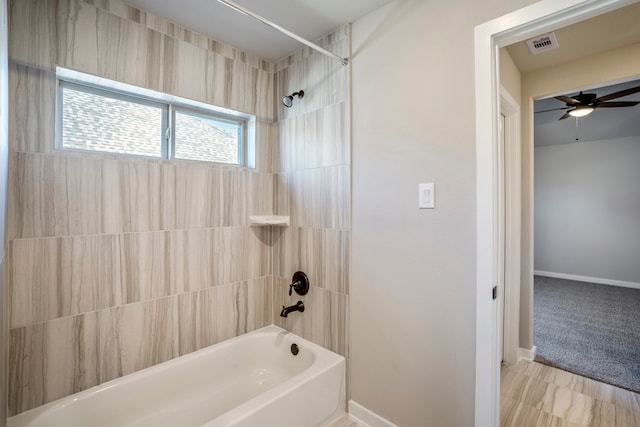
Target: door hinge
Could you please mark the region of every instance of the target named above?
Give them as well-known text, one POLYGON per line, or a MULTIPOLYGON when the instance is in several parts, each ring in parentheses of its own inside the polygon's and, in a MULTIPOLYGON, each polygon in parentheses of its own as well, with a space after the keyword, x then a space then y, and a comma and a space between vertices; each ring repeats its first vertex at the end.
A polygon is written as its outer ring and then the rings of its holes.
POLYGON ((493 300, 497 299, 497 286, 494 286, 492 290, 492 298, 493 300))

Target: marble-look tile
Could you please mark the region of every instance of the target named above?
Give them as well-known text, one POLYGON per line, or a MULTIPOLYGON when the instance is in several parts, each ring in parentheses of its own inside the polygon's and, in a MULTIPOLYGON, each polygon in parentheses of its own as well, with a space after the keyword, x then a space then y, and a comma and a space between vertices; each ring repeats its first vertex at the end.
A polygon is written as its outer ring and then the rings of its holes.
POLYGON ((640 413, 640 394, 631 392, 620 388, 543 364, 530 362, 522 362, 515 366, 510 365, 502 370, 501 381, 501 387, 512 395, 522 393, 529 378, 533 378, 578 392, 592 397, 597 400, 613 404, 621 408, 640 413))
POLYGON ((246 72, 247 76, 245 83, 247 89, 242 110, 243 111, 255 114, 260 120, 271 121, 275 120, 274 107, 274 83, 273 74, 263 70, 247 66, 246 72))
POLYGON ((229 101, 225 98, 225 94, 231 90, 226 87, 229 83, 226 78, 226 70, 227 64, 231 64, 231 60, 220 54, 210 50, 207 53, 206 78, 205 82, 206 88, 204 93, 206 97, 206 102, 216 105, 222 106, 229 101))
MULTIPOLYGON (((288 94, 301 89, 305 90, 304 101, 296 104, 296 108, 285 108, 279 102, 277 112, 278 120, 284 120, 313 111, 347 100, 349 96, 349 66, 345 67, 335 60, 315 52, 275 73, 276 93, 288 94)), ((348 45, 348 40, 343 40, 329 46, 337 50, 346 49, 348 45)))
POLYGON ((548 366, 529 362, 521 362, 518 366, 504 365, 501 371, 501 426, 519 426, 523 425, 540 426, 587 426, 592 427, 633 426, 640 425, 640 412, 633 409, 633 401, 639 396, 635 393, 621 389, 548 366))
POLYGON ((12 62, 31 65, 40 68, 52 70, 57 62, 58 56, 57 42, 58 34, 58 29, 56 24, 57 2, 41 1, 8 0, 9 39, 9 57, 12 62))
POLYGON ((351 232, 347 230, 342 230, 324 229, 325 236, 324 263, 322 282, 324 288, 337 292, 346 294, 350 293, 349 281, 350 263, 350 242, 351 232))
POLYGON ((271 278, 267 277, 246 281, 233 283, 183 294, 179 296, 180 355, 185 354, 271 324, 271 278))
POLYGON ((288 279, 296 271, 300 270, 305 272, 309 278, 312 285, 336 292, 348 294, 349 290, 348 282, 349 260, 349 240, 350 232, 345 230, 319 229, 290 227, 278 231, 278 235, 274 235, 274 276, 288 279))
POLYGON ((348 296, 312 286, 306 296, 293 295, 288 297, 289 280, 274 278, 274 309, 279 313, 283 306, 293 305, 300 299, 306 304, 304 313, 296 312, 292 313, 286 318, 275 316, 274 324, 326 348, 349 359, 349 329, 348 296))
MULTIPOLYGON (((350 165, 315 169, 287 173, 288 194, 277 193, 277 197, 288 197, 288 203, 291 219, 291 225, 299 227, 332 228, 346 229, 350 227, 350 165)), ((277 201, 277 207, 281 206, 282 202, 277 201)))
POLYGON ((617 406, 631 411, 640 414, 640 393, 636 393, 626 390, 619 388, 615 388, 613 391, 613 399, 610 401, 617 406))
POLYGON ((281 230, 281 232, 274 245, 275 276, 286 279, 290 279, 295 271, 303 271, 307 276, 312 286, 323 287, 322 279, 325 262, 324 263, 325 247, 324 230, 307 228, 288 227, 281 230))
POLYGON ((580 425, 569 422, 553 415, 544 412, 527 404, 508 398, 503 398, 501 402, 500 415, 500 427, 579 427, 580 425))
POLYGON ((222 225, 222 169, 215 167, 203 167, 190 164, 177 164, 176 169, 176 225, 178 229, 201 228, 218 227, 222 225))
POLYGON ((57 10, 58 24, 58 42, 59 56, 58 65, 119 81, 156 90, 161 90, 160 81, 163 57, 163 42, 161 33, 153 31, 81 1, 60 2, 57 10))
POLYGON ((206 77, 207 59, 208 55, 206 50, 199 48, 189 43, 179 41, 172 37, 164 36, 164 55, 163 92, 172 94, 187 98, 206 101, 206 77))
POLYGON ((101 0, 98 2, 91 0, 79 0, 116 15, 175 38, 181 41, 189 43, 204 49, 210 49, 219 53, 224 53, 233 59, 240 60, 254 67, 267 71, 273 72, 274 66, 273 64, 254 55, 250 55, 240 51, 238 49, 215 40, 209 38, 203 34, 198 33, 191 29, 183 27, 164 18, 126 4, 118 0, 101 0))
POLYGON ((595 402, 593 398, 583 394, 574 392, 568 389, 561 387, 547 387, 543 398, 537 403, 537 407, 546 412, 579 425, 587 425, 593 413, 595 402))
POLYGON ((214 267, 216 279, 215 284, 225 284, 272 275, 272 252, 270 247, 271 235, 268 227, 254 227, 250 228, 238 227, 227 227, 216 230, 214 249, 214 267))
POLYGON ((244 226, 248 225, 248 218, 249 214, 247 201, 248 197, 247 184, 248 176, 248 172, 238 169, 225 169, 222 174, 222 220, 223 226, 244 226))
POLYGON ((331 427, 365 427, 364 425, 360 424, 354 420, 352 419, 347 415, 345 415, 345 416, 341 418, 328 426, 331 427))
POLYGON ((49 71, 13 62, 9 65, 9 78, 10 104, 12 108, 9 109, 9 138, 11 151, 49 153, 54 150, 54 139, 55 135, 54 120, 55 94, 55 72, 49 71))
POLYGON ((120 303, 118 290, 105 272, 104 261, 109 259, 110 247, 109 242, 104 242, 101 236, 87 236, 37 239, 13 240, 10 244, 10 266, 9 270, 10 296, 10 327, 14 328, 57 318, 96 310, 113 306, 120 303))
POLYGON ((95 234, 100 232, 100 221, 102 212, 100 164, 99 160, 25 153, 16 153, 11 156, 11 183, 10 202, 8 206, 8 230, 11 234, 8 238, 19 238, 95 234))
MULTIPOLYGON (((57 24, 57 32, 55 40, 58 51, 57 65, 97 75, 99 70, 98 62, 102 54, 112 58, 106 50, 98 48, 98 33, 103 31, 107 33, 112 32, 115 36, 119 31, 119 24, 121 19, 113 15, 105 13, 83 2, 72 0, 57 3, 54 16, 57 24), (100 25, 97 24, 100 19, 100 25)), ((113 38, 115 42, 112 46, 118 46, 117 38, 113 38)))
POLYGON ((278 125, 262 121, 257 121, 256 126, 256 167, 254 171, 264 173, 273 173, 275 169, 276 155, 278 147, 278 125))
POLYGON ((34 325, 10 330, 9 351, 9 414, 14 415, 18 413, 90 387, 99 383, 99 368, 98 359, 100 355, 97 338, 98 334, 96 314, 92 314, 68 317, 34 325))
POLYGON ((290 182, 292 174, 282 173, 274 174, 274 213, 277 215, 290 215, 291 211, 290 201, 291 199, 291 193, 290 182))
POLYGON ((348 110, 346 102, 340 102, 303 115, 299 115, 283 121, 279 122, 280 135, 279 142, 279 172, 289 172, 299 170, 341 165, 349 163, 350 151, 348 128, 348 110))
POLYGON ((272 214, 274 211, 274 182, 273 175, 253 172, 247 172, 247 180, 248 214, 251 215, 272 214))
POLYGON ((157 364, 171 359, 179 355, 178 346, 178 296, 171 297, 127 305, 108 310, 97 312, 97 316, 100 329, 97 335, 101 354, 100 359, 100 381, 104 382, 157 364))
MULTIPOLYGON (((245 110, 245 101, 244 97, 248 94, 253 93, 255 89, 246 87, 247 75, 250 67, 223 55, 208 51, 207 56, 206 76, 207 86, 206 90, 207 102, 240 111, 245 110)), ((259 117, 260 120, 268 119, 268 117, 259 117)), ((255 111, 245 111, 249 113, 255 113, 255 111)))
MULTIPOLYGON (((640 426, 640 413, 632 411, 616 408, 615 427, 640 426)), ((612 424, 606 424, 602 423, 597 427, 604 427, 612 424)), ((610 422, 611 418, 608 418, 608 422, 610 422)), ((593 427, 597 424, 592 424, 593 427)))
POLYGON ((106 267, 114 269, 111 274, 117 281, 117 286, 121 289, 122 299, 125 304, 153 299, 176 294, 180 285, 173 280, 171 272, 174 268, 175 260, 175 254, 170 245, 169 232, 158 232, 129 233, 117 235, 117 251, 119 255, 113 264, 106 267))
POLYGON ((102 164, 102 182, 101 191, 97 194, 102 197, 103 212, 102 219, 102 233, 110 233, 174 229, 176 221, 176 208, 175 197, 176 175, 175 166, 132 160, 128 161, 106 160, 102 164))
POLYGON ((179 292, 186 292, 210 287, 215 285, 217 280, 216 269, 220 266, 215 262, 214 253, 218 241, 216 237, 221 231, 214 229, 192 229, 173 231, 169 233, 169 242, 172 258, 170 271, 171 275, 171 281, 179 292))

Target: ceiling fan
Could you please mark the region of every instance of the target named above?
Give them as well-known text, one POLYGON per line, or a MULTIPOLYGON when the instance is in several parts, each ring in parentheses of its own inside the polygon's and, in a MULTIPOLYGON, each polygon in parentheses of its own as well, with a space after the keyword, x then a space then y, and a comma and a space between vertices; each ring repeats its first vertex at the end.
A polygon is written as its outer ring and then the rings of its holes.
POLYGON ((557 96, 554 98, 567 104, 563 107, 539 111, 535 113, 563 110, 568 110, 565 114, 560 117, 559 121, 571 117, 582 117, 587 115, 598 108, 607 108, 630 107, 637 105, 640 101, 629 101, 607 102, 609 100, 627 96, 634 93, 640 92, 640 86, 636 87, 627 89, 599 97, 594 93, 583 93, 582 91, 577 95, 572 97, 568 96, 557 96))

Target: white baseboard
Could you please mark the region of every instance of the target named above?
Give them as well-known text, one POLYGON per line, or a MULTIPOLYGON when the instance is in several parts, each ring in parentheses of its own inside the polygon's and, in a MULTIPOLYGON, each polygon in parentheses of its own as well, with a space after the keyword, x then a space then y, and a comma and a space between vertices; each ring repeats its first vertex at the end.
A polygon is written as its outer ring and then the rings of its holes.
POLYGON ((398 427, 397 425, 380 416, 361 405, 350 399, 349 404, 349 416, 354 419, 358 423, 368 427, 398 427))
POLYGON ((560 273, 550 272, 546 271, 534 270, 534 275, 556 278, 579 281, 600 284, 624 287, 638 289, 640 289, 640 283, 631 282, 608 279, 591 277, 576 275, 560 273))
POLYGON ((528 361, 532 362, 535 358, 536 352, 536 348, 534 345, 531 349, 519 348, 518 349, 518 362, 523 361, 528 361))

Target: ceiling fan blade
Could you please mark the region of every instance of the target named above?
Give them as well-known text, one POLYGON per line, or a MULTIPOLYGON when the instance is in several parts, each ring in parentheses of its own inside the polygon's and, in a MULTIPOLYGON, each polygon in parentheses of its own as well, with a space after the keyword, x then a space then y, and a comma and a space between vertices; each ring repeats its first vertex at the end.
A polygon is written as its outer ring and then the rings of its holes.
POLYGON ((566 113, 558 119, 561 120, 563 120, 568 118, 572 116, 568 113, 570 112, 568 112, 566 113))
POLYGON ((557 99, 568 104, 579 104, 582 103, 578 100, 570 97, 564 96, 556 96, 555 99, 557 99))
POLYGON ((597 108, 607 108, 626 107, 631 107, 636 105, 640 103, 640 101, 622 101, 618 102, 607 102, 597 105, 597 108))
POLYGON ((565 110, 574 107, 559 107, 561 108, 548 109, 546 110, 536 111, 533 113, 541 113, 554 111, 565 110))
POLYGON ((616 92, 597 98, 597 101, 603 102, 608 100, 626 96, 635 93, 640 92, 640 86, 632 88, 616 92))

